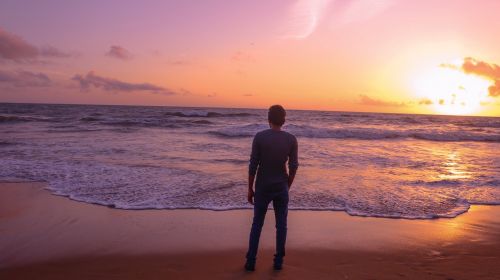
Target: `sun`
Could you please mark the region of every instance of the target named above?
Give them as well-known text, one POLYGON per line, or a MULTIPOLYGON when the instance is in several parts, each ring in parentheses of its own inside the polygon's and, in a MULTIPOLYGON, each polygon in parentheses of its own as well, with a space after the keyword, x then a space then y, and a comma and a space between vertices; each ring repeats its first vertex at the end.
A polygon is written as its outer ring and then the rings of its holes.
POLYGON ((488 96, 488 88, 492 82, 479 76, 462 72, 459 68, 445 67, 436 67, 414 79, 414 87, 417 95, 428 104, 430 104, 437 113, 451 115, 469 115, 480 111, 481 104, 488 96))

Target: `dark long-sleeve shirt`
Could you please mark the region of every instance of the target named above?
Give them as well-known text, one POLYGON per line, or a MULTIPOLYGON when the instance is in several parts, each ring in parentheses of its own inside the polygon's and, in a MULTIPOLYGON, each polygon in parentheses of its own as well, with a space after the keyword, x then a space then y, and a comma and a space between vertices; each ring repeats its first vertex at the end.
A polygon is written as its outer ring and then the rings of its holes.
POLYGON ((276 183, 287 182, 288 178, 286 167, 287 160, 289 172, 295 173, 298 167, 298 144, 295 136, 285 131, 280 131, 269 129, 256 133, 253 140, 249 166, 249 175, 257 175, 256 186, 263 186, 276 183))

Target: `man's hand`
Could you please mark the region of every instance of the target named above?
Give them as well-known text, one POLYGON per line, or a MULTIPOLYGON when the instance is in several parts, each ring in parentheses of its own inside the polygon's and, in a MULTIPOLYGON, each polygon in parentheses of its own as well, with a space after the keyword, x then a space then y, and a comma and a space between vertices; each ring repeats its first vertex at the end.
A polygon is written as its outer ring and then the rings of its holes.
POLYGON ((291 171, 288 177, 288 189, 290 189, 295 177, 296 172, 295 171, 291 171))
POLYGON ((248 180, 248 202, 253 205, 254 205, 254 193, 253 188, 255 177, 255 175, 249 175, 248 180))
POLYGON ((249 189, 248 192, 248 202, 253 205, 254 203, 254 193, 253 189, 249 189))

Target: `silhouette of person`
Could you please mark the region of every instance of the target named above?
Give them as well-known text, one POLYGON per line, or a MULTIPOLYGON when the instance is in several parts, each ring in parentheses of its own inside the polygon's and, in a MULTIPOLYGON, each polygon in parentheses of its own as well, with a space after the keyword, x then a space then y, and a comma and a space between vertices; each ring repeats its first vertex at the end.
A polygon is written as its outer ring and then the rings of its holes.
POLYGON ((288 203, 289 199, 288 192, 294 180, 298 165, 298 144, 295 136, 280 129, 285 122, 286 112, 284 108, 280 105, 274 105, 269 108, 268 115, 268 119, 270 128, 259 132, 255 136, 253 140, 249 166, 248 195, 248 202, 254 205, 254 214, 252 226, 249 239, 249 247, 246 257, 245 270, 250 271, 255 270, 256 257, 262 228, 269 203, 272 201, 276 220, 276 252, 274 256, 274 262, 273 266, 275 270, 281 270, 285 253, 285 247, 287 231, 287 223, 288 203), (288 174, 286 167, 287 160, 288 162, 288 174), (253 187, 255 179, 255 192, 253 187))

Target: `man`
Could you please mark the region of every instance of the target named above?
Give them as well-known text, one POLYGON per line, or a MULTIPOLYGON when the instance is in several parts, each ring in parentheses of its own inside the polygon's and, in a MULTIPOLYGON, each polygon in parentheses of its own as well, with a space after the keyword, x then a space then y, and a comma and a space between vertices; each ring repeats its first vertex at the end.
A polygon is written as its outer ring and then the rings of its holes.
POLYGON ((289 199, 288 192, 294 180, 298 164, 298 146, 296 138, 291 134, 280 129, 285 122, 286 111, 281 105, 274 105, 269 108, 268 114, 268 118, 270 129, 258 132, 253 139, 249 168, 248 193, 248 202, 254 205, 254 216, 249 241, 249 248, 246 256, 247 260, 245 266, 246 271, 253 271, 255 267, 256 258, 260 236, 266 213, 270 202, 272 201, 276 220, 276 253, 274 259, 274 270, 281 270, 285 253, 285 246, 287 231, 287 223, 288 203, 289 199), (254 181, 256 174, 255 193, 253 189, 254 181), (286 164, 287 160, 289 172, 287 175, 286 164))

